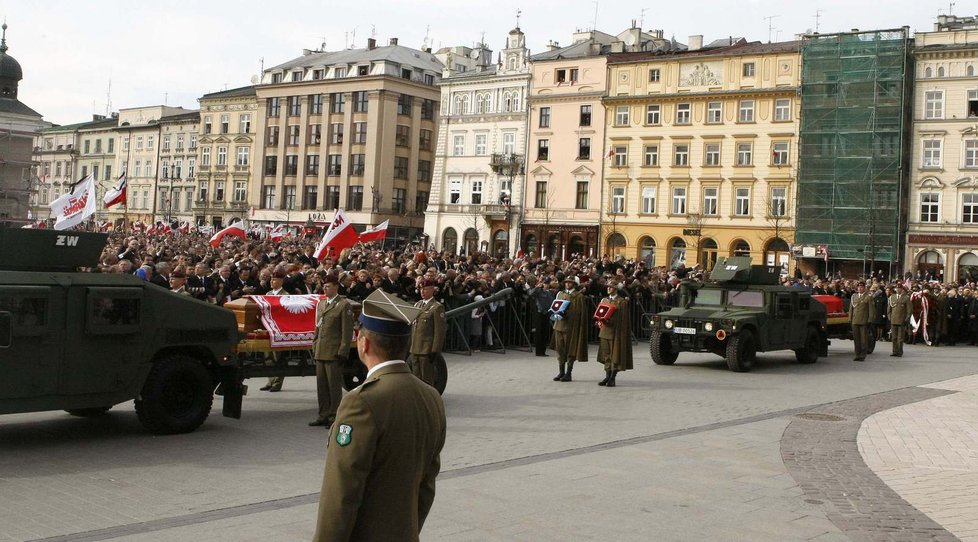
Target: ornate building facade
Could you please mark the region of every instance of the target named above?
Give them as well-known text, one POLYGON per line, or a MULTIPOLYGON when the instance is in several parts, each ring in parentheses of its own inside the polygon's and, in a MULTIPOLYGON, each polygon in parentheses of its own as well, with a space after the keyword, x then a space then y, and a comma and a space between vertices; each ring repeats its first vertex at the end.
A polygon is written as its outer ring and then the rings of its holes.
POLYGON ((196 163, 189 163, 189 169, 186 173, 193 177, 196 173, 197 191, 193 211, 195 224, 209 223, 219 228, 237 218, 244 218, 249 210, 248 197, 252 176, 253 159, 255 155, 256 125, 258 107, 255 86, 248 86, 230 90, 206 94, 199 99, 201 120, 199 134, 194 135, 191 142, 196 154, 196 163))

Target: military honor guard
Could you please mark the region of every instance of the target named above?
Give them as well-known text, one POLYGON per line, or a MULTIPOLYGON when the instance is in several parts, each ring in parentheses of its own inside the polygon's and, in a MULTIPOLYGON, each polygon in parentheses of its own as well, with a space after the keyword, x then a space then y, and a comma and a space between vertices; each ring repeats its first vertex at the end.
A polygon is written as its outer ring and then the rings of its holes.
POLYGON ((610 282, 607 287, 608 296, 603 298, 594 315, 596 325, 599 327, 599 340, 598 361, 604 365, 606 378, 599 382, 598 386, 616 387, 616 375, 622 371, 633 369, 632 344, 630 332, 630 317, 628 300, 621 296, 621 290, 624 286, 620 283, 610 282))
POLYGON ((422 311, 378 289, 364 300, 357 343, 358 356, 368 370, 364 383, 343 398, 327 442, 327 455, 315 537, 317 541, 350 541, 417 540, 435 497, 436 478, 440 469, 440 454, 446 438, 446 421, 444 405, 437 391, 413 376, 404 361, 413 323, 422 311))
POLYGON ((428 384, 433 386, 436 378, 433 360, 433 355, 441 353, 444 344, 446 333, 446 324, 445 309, 443 305, 434 299, 435 281, 426 278, 421 284, 420 288, 421 300, 414 306, 420 310, 412 328, 410 350, 412 361, 412 372, 419 378, 428 384))
POLYGON ((849 314, 853 337, 855 354, 854 361, 864 361, 868 352, 869 344, 868 326, 874 318, 875 305, 873 301, 872 296, 866 293, 865 283, 861 282, 857 286, 857 292, 853 294, 850 300, 850 305, 849 314))
POLYGON ((316 325, 314 339, 314 355, 316 366, 318 403, 319 409, 317 418, 308 425, 313 426, 325 426, 328 430, 334 422, 341 399, 343 378, 342 363, 346 361, 349 355, 351 342, 353 338, 353 316, 352 307, 345 297, 338 295, 339 283, 336 275, 328 275, 324 280, 324 293, 326 297, 319 302, 316 312, 316 325))
MULTIPOLYGON (((289 295, 283 286, 287 271, 285 267, 280 265, 273 270, 270 279, 270 290, 264 295, 279 296, 289 295)), ((267 384, 259 389, 262 391, 277 392, 281 391, 284 381, 284 377, 279 376, 269 377, 267 384)), ((273 364, 277 362, 278 353, 273 353, 273 364)))
POLYGON ((572 381, 572 372, 575 361, 588 362, 588 349, 587 345, 588 323, 586 316, 586 302, 582 292, 578 291, 579 281, 578 277, 569 275, 563 281, 564 290, 559 291, 549 311, 554 330, 552 345, 558 356, 559 373, 552 380, 566 382, 572 381))
POLYGON ((892 350, 891 357, 902 357, 903 353, 903 346, 905 338, 906 326, 912 313, 912 305, 910 297, 906 292, 905 286, 901 283, 896 284, 896 291, 888 298, 887 305, 887 317, 891 325, 891 334, 892 350))

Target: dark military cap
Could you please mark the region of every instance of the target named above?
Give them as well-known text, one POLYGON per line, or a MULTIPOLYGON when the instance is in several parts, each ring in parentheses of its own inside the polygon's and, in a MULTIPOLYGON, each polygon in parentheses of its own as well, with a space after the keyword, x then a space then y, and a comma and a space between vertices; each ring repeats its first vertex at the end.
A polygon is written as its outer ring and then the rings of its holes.
POLYGON ((331 273, 326 275, 323 279, 323 284, 339 284, 339 282, 338 277, 334 274, 331 273))
POLYGON ((390 294, 378 289, 373 292, 363 301, 361 314, 359 320, 363 328, 372 332, 384 335, 399 336, 406 336, 411 334, 411 326, 420 312, 419 309, 390 294))

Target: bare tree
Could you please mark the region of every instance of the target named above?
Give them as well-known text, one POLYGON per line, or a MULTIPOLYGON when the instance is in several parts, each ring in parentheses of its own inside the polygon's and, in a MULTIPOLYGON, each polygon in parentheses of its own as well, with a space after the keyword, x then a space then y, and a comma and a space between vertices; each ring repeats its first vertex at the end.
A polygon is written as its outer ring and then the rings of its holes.
MULTIPOLYGON (((791 224, 792 218, 788 215, 788 211, 785 199, 777 199, 769 192, 765 202, 764 217, 768 227, 763 230, 760 235, 760 241, 762 244, 762 248, 767 248, 764 244, 771 233, 776 240, 780 240, 786 244, 788 243, 784 238, 785 233, 791 231, 791 224)), ((781 265, 776 259, 774 265, 781 265)), ((790 246, 785 252, 790 253, 790 246)))
MULTIPOLYGON (((683 236, 686 242, 686 258, 688 262, 690 250, 696 257, 696 261, 702 264, 705 262, 700 262, 701 257, 702 241, 706 234, 704 233, 705 217, 700 213, 693 210, 689 210, 686 215, 686 227, 683 231, 683 236)), ((708 271, 705 264, 703 266, 704 270, 708 271)))

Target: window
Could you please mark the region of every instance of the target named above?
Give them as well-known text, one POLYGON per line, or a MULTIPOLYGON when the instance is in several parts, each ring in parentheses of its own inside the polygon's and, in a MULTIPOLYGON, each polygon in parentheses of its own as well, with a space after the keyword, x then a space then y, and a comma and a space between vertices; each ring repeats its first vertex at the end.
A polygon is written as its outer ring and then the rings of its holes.
POLYGON ((476 96, 476 112, 481 114, 482 113, 490 113, 492 110, 492 98, 490 93, 478 93, 476 96))
POLYGON ((190 141, 189 150, 194 151, 197 147, 197 135, 193 133, 190 137, 190 141))
POLYGON ((418 166, 417 181, 431 181, 432 175, 432 162, 428 160, 418 160, 418 166))
POLYGON ((718 101, 708 102, 707 111, 707 124, 718 124, 722 123, 722 102, 718 101))
POLYGON ((644 166, 658 167, 658 145, 646 145, 644 148, 644 166))
POLYGON ((570 82, 577 82, 578 80, 578 69, 572 67, 569 71, 569 78, 570 82))
MULTIPOLYGON (((251 121, 250 114, 241 114, 239 117, 239 132, 245 134, 250 133, 250 127, 251 121)), ((178 149, 182 147, 182 136, 178 136, 178 149)))
POLYGON ((647 186, 642 188, 642 214, 656 214, 656 187, 647 186))
POLYGON ((313 210, 317 208, 318 202, 318 187, 313 185, 311 186, 306 186, 303 193, 302 210, 313 210))
POLYGON ((704 147, 704 166, 720 166, 721 148, 721 143, 706 143, 704 147))
POLYGON ((421 129, 419 133, 419 150, 430 151, 432 148, 432 131, 425 129, 421 129))
POLYGON ((461 204, 462 180, 459 178, 451 178, 449 184, 449 203, 454 204, 461 204))
POLYGON ((676 144, 674 147, 674 166, 689 166, 689 144, 676 144))
POLYGON ((354 112, 360 113, 364 113, 368 111, 368 93, 365 91, 357 91, 353 93, 354 108, 354 112))
POLYGON ((581 105, 580 108, 580 112, 579 125, 583 127, 591 126, 592 114, 592 105, 581 105))
POLYGON ((192 178, 195 174, 196 159, 192 157, 188 159, 188 178, 192 178))
POLYGON ((153 175, 152 161, 147 160, 145 164, 144 175, 144 176, 148 177, 152 177, 153 175))
POLYGON ((968 224, 978 224, 978 193, 962 193, 962 212, 963 210, 962 222, 968 224))
POLYGON ((660 82, 661 78, 661 70, 657 68, 649 70, 649 82, 656 83, 660 82))
POLYGON ((226 166, 227 164, 228 148, 225 146, 221 146, 216 150, 218 151, 217 156, 217 166, 226 166))
MULTIPOLYGON (((143 150, 144 145, 143 144, 143 137, 141 136, 137 136, 136 141, 136 150, 143 150)), ((86 148, 85 152, 87 153, 88 152, 87 147, 88 142, 86 139, 86 148)))
MULTIPOLYGON (((281 115, 281 98, 277 97, 272 98, 268 98, 266 104, 268 117, 277 117, 281 115)), ((205 134, 210 133, 208 124, 209 118, 205 118, 205 134)))
POLYGON ((750 212, 750 188, 736 188, 735 193, 735 216, 749 216, 750 212))
POLYGON ((786 216, 787 202, 787 188, 783 187, 772 187, 771 192, 771 216, 776 217, 782 217, 786 216))
POLYGON ((298 125, 291 125, 287 127, 288 133, 287 145, 291 146, 295 146, 299 145, 300 139, 300 130, 298 125))
POLYGON ((245 166, 249 165, 250 161, 250 148, 246 146, 238 146, 236 149, 236 166, 245 166))
POLYGON ((944 108, 943 91, 925 91, 925 106, 924 119, 944 119, 944 108))
POLYGON ((773 142, 772 160, 772 164, 778 166, 789 165, 789 142, 773 142))
POLYGON ((591 155, 591 142, 590 138, 579 138, 579 145, 578 160, 589 160, 591 155))
POLYGON ((590 182, 587 180, 579 179, 576 184, 576 189, 575 208, 580 210, 588 208, 589 200, 589 186, 590 182))
POLYGON ((471 198, 471 204, 482 204, 483 182, 481 179, 473 179, 472 183, 471 198))
POLYGON ((672 192, 672 206, 671 213, 675 215, 682 215, 686 214, 686 209, 687 191, 686 187, 673 187, 672 192))
POLYGON ((276 126, 268 126, 267 129, 266 146, 273 147, 278 145, 280 127, 276 126))
POLYGON ((347 209, 353 211, 361 211, 363 207, 363 186, 350 186, 349 189, 348 196, 347 209))
POLYGON ((776 99, 774 103, 774 121, 777 122, 791 121, 791 100, 788 98, 783 98, 781 99, 776 99))
POLYGON ((200 181, 198 185, 198 201, 207 202, 208 200, 208 181, 200 181))
MULTIPOLYGON (((162 138, 161 146, 162 145, 161 151, 165 152, 170 152, 170 137, 171 136, 167 135, 162 138)), ((100 152, 101 140, 97 140, 96 143, 95 152, 98 153, 100 152)))
POLYGON ((940 193, 920 193, 920 221, 927 223, 935 223, 939 221, 940 209, 939 211, 940 199, 940 193))
MULTIPOLYGON (((208 147, 204 147, 201 152, 201 165, 206 166, 210 166, 211 149, 208 147)), ((136 170, 138 170, 138 161, 136 170)))
POLYGON ((630 107, 626 105, 624 106, 616 106, 615 122, 615 126, 626 126, 629 124, 630 116, 630 107))
MULTIPOLYGON (((85 139, 83 146, 84 150, 83 149, 83 154, 89 154, 90 152, 90 140, 85 139)), ((140 140, 141 142, 141 137, 140 140)))
POLYGON ((555 82, 559 84, 567 81, 567 76, 566 69, 557 69, 555 73, 555 82))
POLYGON ((316 154, 306 155, 306 162, 305 173, 308 175, 319 175, 320 156, 316 154))
MULTIPOLYGON (((978 90, 969 90, 967 96, 967 116, 970 118, 978 117, 978 90)), ((111 139, 110 141, 110 153, 111 151, 111 139)), ((970 69, 974 67, 969 66, 970 69)))
POLYGON ((613 165, 615 167, 626 167, 628 163, 628 149, 627 145, 617 145, 613 147, 613 156, 614 160, 613 165))
POLYGON ((262 209, 273 209, 275 205, 275 186, 262 186, 262 209))
POLYGON ((174 166, 174 177, 177 178, 181 178, 182 168, 182 160, 176 160, 174 166))
POLYGON ((423 213, 426 209, 428 205, 429 195, 428 191, 418 191, 416 194, 416 199, 415 210, 419 213, 423 213))
POLYGON ((225 198, 225 181, 217 181, 215 184, 215 188, 214 201, 217 202, 223 202, 225 198))
POLYGON ((264 175, 269 176, 276 175, 277 171, 277 156, 266 156, 264 164, 264 175))
POLYGON ((547 181, 536 181, 535 208, 547 208, 547 181))
POLYGON ((611 208, 610 212, 613 214, 620 214, 624 213, 625 205, 625 186, 613 186, 612 189, 611 208))
POLYGON ((395 213, 400 213, 402 214, 406 212, 406 197, 407 189, 398 188, 393 189, 392 202, 392 211, 395 213))
MULTIPOLYGON (((203 124, 203 133, 208 134, 212 133, 212 116, 205 116, 203 124)), ((273 116, 271 112, 271 99, 269 99, 269 116, 273 116)))
POLYGON ((421 115, 422 120, 433 120, 434 112, 434 100, 424 99, 422 102, 421 115))
POLYGON ((395 156, 394 159, 394 171, 393 175, 395 179, 408 179, 408 172, 409 160, 407 157, 395 156))
POLYGON ((365 154, 351 154, 351 166, 350 175, 355 176, 363 176, 365 168, 365 154))
POLYGON ((330 126, 330 144, 336 144, 334 145, 342 144, 343 142, 344 125, 341 123, 331 123, 330 126))
POLYGON ((658 104, 651 104, 647 105, 646 112, 646 124, 651 125, 659 125, 661 122, 661 106, 658 104))
POLYGON ((367 144, 367 122, 353 122, 353 144, 367 144))
POLYGON ((291 210, 296 208, 296 186, 285 186, 284 189, 283 200, 283 204, 282 208, 285 209, 291 210))
POLYGON ((413 108, 413 97, 409 95, 404 94, 400 94, 398 98, 397 109, 397 114, 400 115, 411 116, 413 108))
POLYGON ((475 154, 478 156, 483 156, 487 155, 487 134, 476 134, 475 139, 475 154))
POLYGON ((739 103, 739 110, 738 121, 744 123, 750 123, 754 122, 754 100, 741 100, 739 103))
POLYGON ((942 164, 942 140, 937 139, 933 140, 923 140, 922 168, 940 168, 942 164))
POLYGON ((235 181, 234 185, 233 202, 246 202, 247 186, 247 181, 235 181))
POLYGON ((299 116, 301 111, 300 100, 300 96, 289 96, 288 99, 288 116, 299 116))
POLYGON ((229 134, 230 119, 229 114, 222 114, 220 117, 220 134, 229 134))
POLYGON ((703 192, 704 197, 703 206, 703 216, 714 216, 718 215, 718 195, 719 189, 716 187, 704 187, 703 192))
POLYGON ((122 149, 123 151, 127 151, 129 150, 130 138, 129 136, 124 136, 123 138, 122 149))
MULTIPOLYGON (((114 152, 114 138, 109 138, 107 144, 107 152, 110 153, 110 154, 114 152)), ((182 141, 182 135, 178 136, 182 141)), ((179 146, 178 149, 179 151, 179 146)))
POLYGON ((944 77, 946 72, 945 73, 945 68, 942 66, 938 68, 937 72, 937 76, 940 77, 944 77))
POLYGON ((321 141, 321 136, 322 124, 312 124, 307 127, 308 139, 308 143, 311 145, 319 145, 321 141))
POLYGON ((343 78, 347 77, 348 73, 348 69, 345 67, 338 67, 334 69, 333 74, 333 78, 343 78))
POLYGON ((549 139, 538 139, 537 160, 540 161, 549 161, 549 139))
POLYGON ((340 186, 327 186, 326 199, 324 203, 324 208, 328 210, 334 210, 340 207, 340 186))
POLYGON ((968 139, 964 141, 964 166, 969 168, 978 167, 978 139, 968 139))
POLYGON ((541 107, 540 109, 539 128, 550 128, 551 124, 551 107, 541 107))
POLYGON ((515 152, 515 132, 504 132, 503 135, 503 150, 502 148, 504 154, 513 155, 515 152))
POLYGON ((293 176, 297 175, 298 169, 298 155, 286 155, 284 163, 284 174, 288 176, 293 176))
POLYGON ((453 140, 453 156, 463 156, 465 148, 465 135, 454 135, 453 140))
POLYGON ((343 113, 345 110, 345 97, 344 93, 330 93, 330 113, 343 113))
POLYGON ((357 66, 357 74, 360 76, 365 76, 369 75, 369 73, 370 67, 366 65, 361 65, 363 66, 357 66))
POLYGON ((309 115, 321 115, 323 111, 323 94, 314 94, 308 96, 309 110, 309 115))
POLYGON ((926 78, 930 78, 933 77, 933 72, 932 68, 928 66, 925 70, 925 76, 926 78))
POLYGON ((341 175, 341 167, 342 155, 336 154, 331 154, 327 156, 327 165, 328 163, 327 175, 332 176, 337 176, 341 175))
POLYGON ((750 78, 755 77, 755 62, 745 62, 742 67, 742 74, 744 78, 750 78))
POLYGON ((690 124, 691 120, 691 104, 687 103, 679 103, 676 107, 676 124, 683 125, 690 124))
POLYGON ((193 192, 194 192, 193 188, 187 188, 185 192, 185 210, 189 212, 192 208, 193 200, 193 192))
POLYGON ((737 146, 737 166, 748 166, 752 165, 752 143, 739 143, 737 146))

